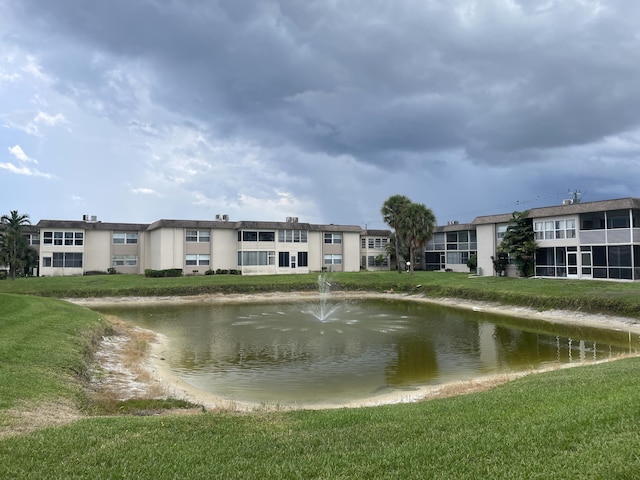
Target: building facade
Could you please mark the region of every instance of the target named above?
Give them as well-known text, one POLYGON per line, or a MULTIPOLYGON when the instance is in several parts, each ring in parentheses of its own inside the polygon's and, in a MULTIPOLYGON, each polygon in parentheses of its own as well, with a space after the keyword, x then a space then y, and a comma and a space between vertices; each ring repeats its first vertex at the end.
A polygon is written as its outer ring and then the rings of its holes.
MULTIPOLYGON (((387 251, 391 236, 390 230, 365 230, 353 225, 324 225, 299 222, 296 217, 290 217, 284 222, 229 221, 227 216, 217 216, 215 220, 160 220, 150 224, 112 223, 98 221, 95 217, 84 216, 82 221, 41 220, 37 225, 24 226, 24 234, 39 254, 38 269, 30 273, 43 276, 80 275, 96 271, 141 274, 147 269, 180 269, 185 275, 236 270, 246 275, 304 273, 326 271, 390 270, 396 268, 387 251)), ((535 275, 539 277, 640 281, 640 198, 624 198, 594 202, 566 201, 561 205, 530 209, 528 215, 536 240, 535 275)), ((433 238, 425 247, 418 269, 441 271, 469 272, 467 262, 476 254, 478 277, 495 275, 493 261, 512 217, 512 213, 476 217, 470 224, 454 222, 436 227, 433 238)), ((517 275, 514 264, 507 267, 507 275, 517 275)))
MULTIPOLYGON (((39 251, 39 264, 36 274, 43 276, 79 275, 91 272, 112 272, 134 274, 142 274, 146 270, 181 269, 185 275, 236 270, 246 275, 306 273, 317 271, 358 271, 362 269, 361 258, 385 253, 384 247, 389 241, 390 231, 374 231, 373 247, 369 248, 370 233, 364 232, 359 226, 345 225, 322 225, 299 222, 296 217, 290 217, 284 222, 256 222, 250 221, 230 222, 226 216, 210 221, 160 220, 150 224, 109 223, 99 221, 94 217, 84 216, 83 221, 42 220, 24 231, 29 235, 31 245, 39 251)), ((370 269, 390 269, 386 258, 372 263, 370 269)))
MULTIPOLYGON (((541 277, 587 279, 640 280, 640 199, 634 198, 592 202, 567 202, 562 205, 531 209, 528 216, 531 220, 537 247, 535 258, 535 275, 541 277)), ((493 259, 511 218, 511 214, 476 217, 473 223, 476 229, 478 248, 478 266, 483 275, 493 275, 493 259)), ((508 273, 515 274, 513 266, 508 273)))

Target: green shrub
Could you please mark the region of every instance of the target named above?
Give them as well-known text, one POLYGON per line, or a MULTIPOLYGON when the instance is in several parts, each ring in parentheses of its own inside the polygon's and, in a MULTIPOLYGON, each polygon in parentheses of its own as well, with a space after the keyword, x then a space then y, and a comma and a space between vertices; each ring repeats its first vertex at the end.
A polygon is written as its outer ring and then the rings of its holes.
POLYGON ((183 274, 182 269, 176 268, 169 269, 158 270, 150 269, 145 269, 145 277, 153 278, 168 277, 181 277, 183 274))

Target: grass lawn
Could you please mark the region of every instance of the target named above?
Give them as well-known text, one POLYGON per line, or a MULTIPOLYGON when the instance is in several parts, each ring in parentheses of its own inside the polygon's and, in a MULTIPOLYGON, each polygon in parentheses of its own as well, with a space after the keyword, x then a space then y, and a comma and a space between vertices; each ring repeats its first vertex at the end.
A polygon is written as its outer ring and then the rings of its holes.
MULTIPOLYGON (((94 339, 108 332, 108 326, 95 312, 47 296, 72 296, 164 294, 174 292, 256 291, 314 288, 316 275, 277 278, 221 276, 151 279, 135 276, 116 275, 95 277, 24 279, 0 281, 0 478, 64 479, 69 478, 133 478, 137 479, 200 478, 284 479, 411 478, 557 478, 583 476, 594 478, 638 478, 640 467, 640 359, 635 358, 579 368, 563 369, 520 379, 484 392, 420 403, 365 408, 318 411, 232 413, 214 412, 146 417, 88 415, 64 426, 52 426, 21 434, 11 434, 19 419, 14 412, 37 411, 45 404, 71 404, 80 412, 93 412, 83 384, 94 339), (15 294, 29 292, 40 297, 15 294)), ((477 278, 468 279, 466 275, 420 272, 413 276, 388 272, 381 274, 335 274, 332 281, 345 289, 404 291, 438 296, 457 291, 466 297, 547 307, 555 302, 583 306, 614 305, 614 313, 637 313, 639 285, 628 283, 477 278)))
MULTIPOLYGON (((434 297, 448 297, 492 301, 510 305, 519 305, 542 309, 555 308, 621 315, 640 318, 640 283, 557 279, 518 279, 502 277, 471 277, 467 274, 417 271, 413 276, 406 273, 384 272, 333 273, 328 274, 334 289, 341 290, 393 291, 400 293, 405 292, 434 297)), ((91 276, 22 278, 0 281, 0 293, 15 293, 64 298, 77 297, 190 295, 224 293, 256 293, 272 291, 313 291, 318 289, 317 272, 312 274, 249 276, 230 275, 192 276, 172 278, 146 278, 140 275, 103 275, 91 276)))

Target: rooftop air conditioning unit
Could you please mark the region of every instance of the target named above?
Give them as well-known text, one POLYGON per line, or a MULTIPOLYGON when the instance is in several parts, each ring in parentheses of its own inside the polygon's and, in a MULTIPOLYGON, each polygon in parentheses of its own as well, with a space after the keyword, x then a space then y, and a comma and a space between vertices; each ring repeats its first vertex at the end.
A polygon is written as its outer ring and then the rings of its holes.
POLYGON ((292 217, 291 221, 293 222, 291 223, 298 223, 299 220, 298 217, 292 217))
POLYGON ((224 221, 228 221, 229 220, 229 216, 227 214, 223 214, 222 216, 222 220, 224 221))
POLYGON ((221 215, 220 214, 216 214, 215 216, 215 220, 218 221, 222 220, 221 219, 221 215))
POLYGON ((574 203, 573 199, 564 199, 562 203, 564 205, 570 205, 574 203))
POLYGON ((286 217, 286 223, 292 223, 293 219, 293 217, 286 217))

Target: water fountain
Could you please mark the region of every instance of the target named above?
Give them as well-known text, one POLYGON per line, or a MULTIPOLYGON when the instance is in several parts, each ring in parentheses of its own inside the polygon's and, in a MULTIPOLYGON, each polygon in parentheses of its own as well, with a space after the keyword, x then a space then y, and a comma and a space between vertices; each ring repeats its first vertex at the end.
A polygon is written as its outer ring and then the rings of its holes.
POLYGON ((319 302, 314 304, 307 304, 302 311, 302 313, 313 315, 318 320, 321 322, 329 321, 332 314, 336 312, 340 307, 341 303, 330 300, 331 290, 331 283, 325 274, 321 274, 318 276, 319 302))
POLYGON ((639 340, 632 342, 626 332, 607 331, 518 319, 402 301, 341 299, 335 292, 335 282, 323 274, 318 277, 318 296, 303 304, 293 301, 278 303, 198 303, 173 305, 115 306, 102 310, 106 314, 114 314, 137 325, 155 330, 172 340, 162 356, 175 374, 193 387, 225 398, 259 404, 343 404, 356 399, 370 399, 393 392, 401 399, 426 386, 462 381, 505 372, 517 372, 550 365, 605 359, 640 348, 639 340))

